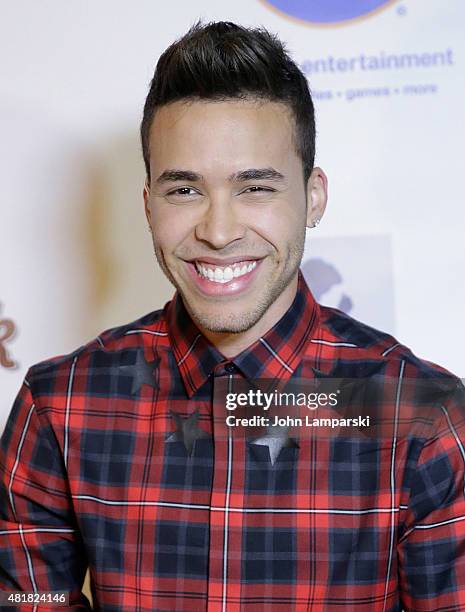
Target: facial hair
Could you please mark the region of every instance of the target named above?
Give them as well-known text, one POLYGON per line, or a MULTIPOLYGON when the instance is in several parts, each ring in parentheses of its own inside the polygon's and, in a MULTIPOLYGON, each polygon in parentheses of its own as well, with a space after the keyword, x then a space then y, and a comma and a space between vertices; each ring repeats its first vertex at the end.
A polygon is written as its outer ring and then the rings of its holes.
POLYGON ((176 280, 167 265, 161 249, 153 242, 155 256, 162 271, 179 293, 188 312, 195 324, 201 329, 205 329, 214 333, 244 333, 256 325, 291 282, 297 273, 304 253, 305 235, 305 225, 299 236, 288 246, 284 265, 279 275, 272 283, 263 288, 254 306, 251 310, 238 314, 226 311, 220 316, 216 314, 209 314, 201 310, 191 303, 182 288, 176 280))

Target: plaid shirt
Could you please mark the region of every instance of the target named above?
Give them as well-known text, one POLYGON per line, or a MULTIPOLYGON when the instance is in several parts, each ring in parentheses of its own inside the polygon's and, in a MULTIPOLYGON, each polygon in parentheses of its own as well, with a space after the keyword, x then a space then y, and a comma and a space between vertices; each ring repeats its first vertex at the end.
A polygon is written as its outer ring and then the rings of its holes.
POLYGON ((162 309, 127 325, 109 330, 71 354, 39 363, 29 370, 11 412, 0 445, 0 586, 2 590, 70 591, 70 610, 91 609, 81 590, 86 568, 90 569, 94 609, 105 611, 241 611, 245 610, 302 611, 306 610, 411 611, 465 610, 464 387, 440 403, 402 382, 452 378, 445 370, 419 359, 391 336, 372 329, 337 310, 317 305, 301 275, 294 303, 278 323, 249 348, 228 362, 197 330, 178 295, 162 309), (373 367, 396 382, 396 413, 391 438, 303 436, 279 447, 272 461, 272 446, 225 432, 216 416, 224 419, 224 388, 233 389, 238 381, 264 379, 287 381, 294 377, 309 380, 318 376, 362 376, 373 367), (421 426, 402 438, 396 432, 406 414, 419 407, 421 426))

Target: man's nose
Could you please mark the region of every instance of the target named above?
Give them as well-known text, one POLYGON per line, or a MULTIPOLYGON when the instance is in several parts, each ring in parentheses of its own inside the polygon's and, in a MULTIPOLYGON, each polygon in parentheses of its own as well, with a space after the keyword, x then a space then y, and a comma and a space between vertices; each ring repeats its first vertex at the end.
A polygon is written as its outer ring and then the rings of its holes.
POLYGON ((244 237, 245 232, 245 228, 238 217, 238 212, 230 196, 221 196, 211 197, 201 219, 195 228, 196 239, 209 243, 212 248, 219 249, 226 247, 229 244, 244 237))

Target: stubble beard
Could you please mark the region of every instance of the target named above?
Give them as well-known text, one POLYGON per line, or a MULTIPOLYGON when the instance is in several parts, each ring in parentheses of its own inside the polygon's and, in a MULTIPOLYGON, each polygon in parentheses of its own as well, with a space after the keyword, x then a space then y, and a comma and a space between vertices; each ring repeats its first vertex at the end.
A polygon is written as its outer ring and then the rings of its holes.
MULTIPOLYGON (((297 273, 304 253, 305 233, 305 228, 302 234, 288 249, 285 263, 282 271, 277 279, 271 286, 265 287, 252 310, 242 313, 209 314, 199 310, 190 302, 179 284, 175 279, 165 262, 162 252, 154 242, 154 250, 157 261, 163 272, 179 293, 188 312, 195 324, 200 328, 215 333, 242 333, 247 331, 257 324, 272 305, 289 285, 297 273)), ((227 309, 227 303, 224 303, 224 308, 227 309)))

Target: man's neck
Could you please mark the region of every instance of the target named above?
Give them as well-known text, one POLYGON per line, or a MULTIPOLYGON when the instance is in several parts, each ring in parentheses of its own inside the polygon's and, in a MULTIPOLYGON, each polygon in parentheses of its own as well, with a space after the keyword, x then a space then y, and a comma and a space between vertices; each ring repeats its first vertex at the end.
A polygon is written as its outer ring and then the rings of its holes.
POLYGON ((284 315, 291 306, 297 292, 298 280, 297 273, 295 277, 277 299, 271 305, 262 317, 249 329, 244 332, 238 333, 222 333, 214 332, 198 327, 201 332, 226 358, 231 359, 253 344, 276 324, 284 315))

